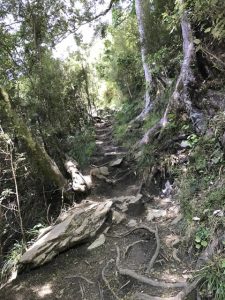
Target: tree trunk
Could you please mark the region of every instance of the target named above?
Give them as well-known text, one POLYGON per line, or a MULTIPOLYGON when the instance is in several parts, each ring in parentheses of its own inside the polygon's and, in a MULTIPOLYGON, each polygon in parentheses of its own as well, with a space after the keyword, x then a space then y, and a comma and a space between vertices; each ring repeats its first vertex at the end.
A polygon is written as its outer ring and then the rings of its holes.
POLYGON ((23 144, 30 159, 37 167, 40 172, 49 180, 56 184, 60 188, 64 188, 68 182, 64 177, 55 163, 49 156, 43 147, 40 146, 33 138, 31 134, 24 121, 20 118, 18 116, 13 110, 7 93, 0 87, 0 108, 1 116, 5 119, 7 123, 12 125, 15 130, 16 136, 20 139, 23 144))
MULTIPOLYGON (((195 51, 191 26, 190 22, 188 18, 187 11, 184 9, 181 16, 181 25, 183 41, 183 51, 184 57, 179 78, 178 77, 177 88, 175 91, 180 99, 183 103, 187 112, 188 113, 193 124, 197 132, 203 133, 205 129, 205 125, 204 114, 197 108, 193 106, 192 99, 196 84, 196 79, 191 68, 192 63, 196 63, 195 58, 195 51), (179 90, 180 83, 182 83, 182 93, 179 93, 178 88, 179 90)), ((186 0, 179 0, 180 5, 183 6, 186 0)))
POLYGON ((144 21, 144 15, 145 13, 143 4, 144 0, 135 0, 135 6, 137 19, 141 45, 141 54, 144 73, 146 85, 145 98, 145 106, 143 110, 139 116, 135 119, 144 119, 146 116, 150 111, 152 107, 152 102, 150 93, 150 89, 152 84, 152 76, 150 68, 147 61, 147 57, 148 53, 146 43, 146 35, 144 21))
MULTIPOLYGON (((183 106, 189 115, 189 116, 197 133, 204 133, 206 129, 206 122, 204 114, 201 110, 195 107, 192 102, 194 93, 196 88, 196 79, 193 73, 192 68, 192 64, 196 63, 195 58, 195 51, 192 32, 191 25, 187 15, 187 12, 184 8, 181 17, 181 26, 183 42, 183 60, 179 76, 176 83, 175 89, 171 98, 168 104, 164 114, 160 121, 147 131, 143 137, 135 146, 139 146, 144 144, 148 144, 168 123, 167 116, 173 105, 174 106, 183 106)), ((183 6, 186 0, 179 0, 180 5, 183 6)), ((140 1, 136 0, 136 3, 140 1)))

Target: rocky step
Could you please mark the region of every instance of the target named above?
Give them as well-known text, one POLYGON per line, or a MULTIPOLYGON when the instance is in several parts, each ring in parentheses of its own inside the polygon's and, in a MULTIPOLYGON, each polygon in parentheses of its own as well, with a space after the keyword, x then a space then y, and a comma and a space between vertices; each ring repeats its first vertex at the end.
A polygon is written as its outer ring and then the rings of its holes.
POLYGON ((112 126, 112 122, 107 120, 105 120, 100 123, 96 123, 95 126, 97 128, 102 128, 112 126))
POLYGON ((91 160, 91 164, 98 166, 106 165, 108 164, 116 158, 118 157, 112 156, 96 156, 96 155, 92 157, 91 160))
POLYGON ((113 156, 111 157, 116 156, 125 156, 127 153, 127 151, 109 151, 111 152, 106 152, 105 151, 104 156, 108 157, 113 156))
POLYGON ((124 152, 126 153, 127 151, 127 149, 121 146, 113 146, 101 144, 100 145, 96 145, 97 151, 97 153, 101 152, 104 156, 104 153, 115 152, 119 152, 117 153, 124 152))
POLYGON ((94 129, 96 130, 94 131, 98 134, 109 132, 110 132, 112 131, 112 127, 110 126, 106 127, 103 127, 94 129))
POLYGON ((110 133, 106 133, 102 134, 96 135, 96 139, 99 140, 103 141, 108 140, 110 140, 112 134, 110 133))
POLYGON ((102 159, 106 157, 109 158, 114 159, 126 156, 127 152, 125 151, 117 151, 119 152, 115 151, 106 152, 98 151, 100 152, 96 152, 92 157, 91 160, 94 159, 102 159))

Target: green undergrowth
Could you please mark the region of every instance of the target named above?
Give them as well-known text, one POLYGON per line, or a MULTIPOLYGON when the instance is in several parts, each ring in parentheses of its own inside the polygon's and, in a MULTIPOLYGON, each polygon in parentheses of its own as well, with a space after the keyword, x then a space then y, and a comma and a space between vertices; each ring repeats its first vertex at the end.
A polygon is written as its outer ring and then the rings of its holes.
POLYGON ((212 299, 217 300, 224 300, 225 298, 225 257, 223 256, 216 256, 208 265, 201 269, 198 273, 200 276, 204 278, 203 282, 200 288, 201 288, 201 296, 205 299, 209 297, 212 299))
POLYGON ((26 238, 28 242, 25 244, 22 240, 18 241, 15 242, 11 248, 7 253, 7 254, 4 258, 4 262, 3 262, 0 274, 0 282, 4 283, 16 270, 18 265, 18 263, 23 254, 26 250, 28 248, 33 244, 40 233, 41 228, 42 229, 47 228, 47 224, 43 222, 35 225, 30 229, 25 231, 26 238))
MULTIPOLYGON (((154 167, 158 170, 157 177, 160 172, 162 180, 161 182, 165 182, 165 178, 169 179, 173 186, 173 199, 177 201, 180 205, 184 218, 179 226, 185 237, 185 244, 193 249, 193 255, 198 256, 210 243, 218 232, 224 232, 225 228, 225 217, 224 213, 225 209, 225 164, 224 151, 221 142, 221 137, 224 131, 224 114, 219 114, 212 119, 208 124, 210 129, 205 134, 201 136, 195 133, 192 126, 189 122, 185 115, 180 114, 179 116, 169 115, 169 123, 165 129, 159 133, 149 144, 145 146, 142 157, 139 161, 139 173, 143 174, 146 169, 149 171, 146 181, 147 185, 151 186, 147 179, 156 180, 150 176, 154 167)), ((224 248, 219 259, 213 259, 209 266, 202 270, 205 281, 201 289, 203 294, 212 295, 212 299, 216 299, 220 300, 225 299, 225 287, 224 282, 221 278, 225 278, 224 274, 225 268, 224 248)), ((160 191, 165 187, 161 184, 160 191)))
POLYGON ((69 150, 70 148, 69 155, 72 157, 77 161, 81 167, 83 167, 87 166, 90 162, 90 158, 93 153, 94 153, 95 147, 95 135, 94 128, 91 126, 84 126, 82 130, 83 131, 79 131, 72 136, 69 136, 68 138, 69 150))
POLYGON ((23 253, 25 248, 22 242, 15 242, 13 246, 11 250, 10 250, 5 258, 5 263, 4 263, 2 268, 1 269, 1 282, 4 282, 10 275, 14 271, 16 271, 16 267, 23 253))
POLYGON ((139 115, 143 108, 143 101, 140 95, 137 96, 137 100, 133 101, 128 100, 124 101, 120 111, 116 115, 114 129, 114 133, 115 137, 118 142, 123 144, 126 146, 131 146, 135 144, 139 140, 140 140, 147 130, 154 126, 160 119, 164 112, 164 108, 167 102, 170 95, 173 84, 171 86, 165 89, 161 92, 159 94, 156 98, 153 109, 150 114, 146 117, 144 121, 134 121, 137 116, 139 115))
POLYGON ((137 139, 139 135, 139 125, 135 128, 129 124, 138 114, 141 108, 139 103, 135 101, 131 102, 129 101, 125 101, 122 106, 120 112, 119 110, 115 116, 114 131, 114 135, 117 142, 122 144, 125 146, 131 146, 137 139))

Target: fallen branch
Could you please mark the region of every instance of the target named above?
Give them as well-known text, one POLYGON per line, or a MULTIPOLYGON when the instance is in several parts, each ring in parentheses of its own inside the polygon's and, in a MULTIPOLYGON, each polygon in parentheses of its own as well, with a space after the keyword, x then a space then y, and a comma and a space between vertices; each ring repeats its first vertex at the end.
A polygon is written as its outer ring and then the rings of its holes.
POLYGON ((109 290, 117 300, 121 300, 120 299, 115 293, 112 289, 110 285, 108 280, 107 280, 105 275, 105 271, 109 264, 113 262, 114 260, 112 259, 108 261, 102 271, 102 278, 105 284, 109 290))
POLYGON ((78 163, 75 161, 71 159, 65 162, 65 167, 67 171, 71 176, 72 180, 72 187, 73 191, 78 192, 83 192, 87 191, 90 186, 90 183, 85 179, 88 179, 84 177, 78 169, 78 163))
POLYGON ((126 287, 131 281, 129 279, 119 290, 119 291, 126 287))
POLYGON ((155 287, 164 288, 182 288, 187 286, 187 283, 185 282, 178 282, 174 283, 160 282, 142 275, 137 274, 135 271, 128 269, 122 268, 120 265, 120 251, 118 246, 117 245, 117 250, 116 267, 119 274, 122 275, 130 277, 142 283, 144 283, 155 287))

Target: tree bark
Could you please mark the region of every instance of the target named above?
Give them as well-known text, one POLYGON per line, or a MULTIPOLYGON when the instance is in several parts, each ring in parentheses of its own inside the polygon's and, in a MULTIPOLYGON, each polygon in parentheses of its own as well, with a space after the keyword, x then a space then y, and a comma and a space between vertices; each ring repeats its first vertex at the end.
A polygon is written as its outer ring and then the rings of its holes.
MULTIPOLYGON (((194 75, 191 67, 192 63, 196 63, 195 58, 195 50, 194 46, 192 30, 190 22, 188 18, 187 12, 184 8, 181 17, 181 26, 183 42, 183 50, 184 58, 182 64, 180 75, 177 82, 175 91, 174 95, 175 99, 180 98, 179 100, 182 101, 186 110, 189 115, 192 122, 197 132, 203 133, 205 129, 205 125, 204 115, 201 110, 193 106, 192 99, 193 95, 192 95, 196 85, 196 79, 194 75), (180 85, 182 88, 182 92, 179 92, 180 85)), ((180 5, 182 6, 185 4, 185 0, 179 0, 180 5)))
POLYGON ((144 15, 145 13, 143 4, 144 0, 135 0, 135 6, 138 25, 139 34, 140 36, 141 50, 141 54, 144 73, 146 85, 145 98, 145 106, 143 110, 139 116, 135 120, 140 119, 140 120, 145 118, 152 108, 152 102, 150 93, 150 89, 153 83, 152 78, 151 70, 148 64, 147 58, 148 52, 146 44, 146 34, 144 20, 144 15))
MULTIPOLYGON (((183 106, 188 114, 196 131, 197 132, 203 134, 206 129, 206 122, 204 114, 201 110, 195 107, 192 102, 194 93, 196 88, 196 79, 192 70, 192 64, 196 63, 195 58, 195 51, 193 39, 192 30, 190 22, 188 18, 187 11, 183 9, 181 17, 181 26, 183 42, 183 60, 179 76, 177 80, 173 94, 169 101, 169 102, 163 116, 160 121, 147 131, 142 139, 135 145, 140 146, 144 144, 148 144, 160 131, 163 128, 168 124, 167 116, 172 107, 177 106, 183 106)), ((182 6, 185 4, 185 0, 179 0, 180 5, 182 6)))
POLYGON ((67 185, 67 180, 66 180, 53 160, 52 160, 43 147, 40 146, 33 138, 30 132, 25 123, 16 113, 12 108, 8 94, 0 87, 0 108, 1 116, 5 119, 8 124, 11 124, 15 131, 16 136, 20 139, 23 144, 30 159, 37 167, 40 172, 49 180, 56 184, 59 188, 63 188, 67 185))

